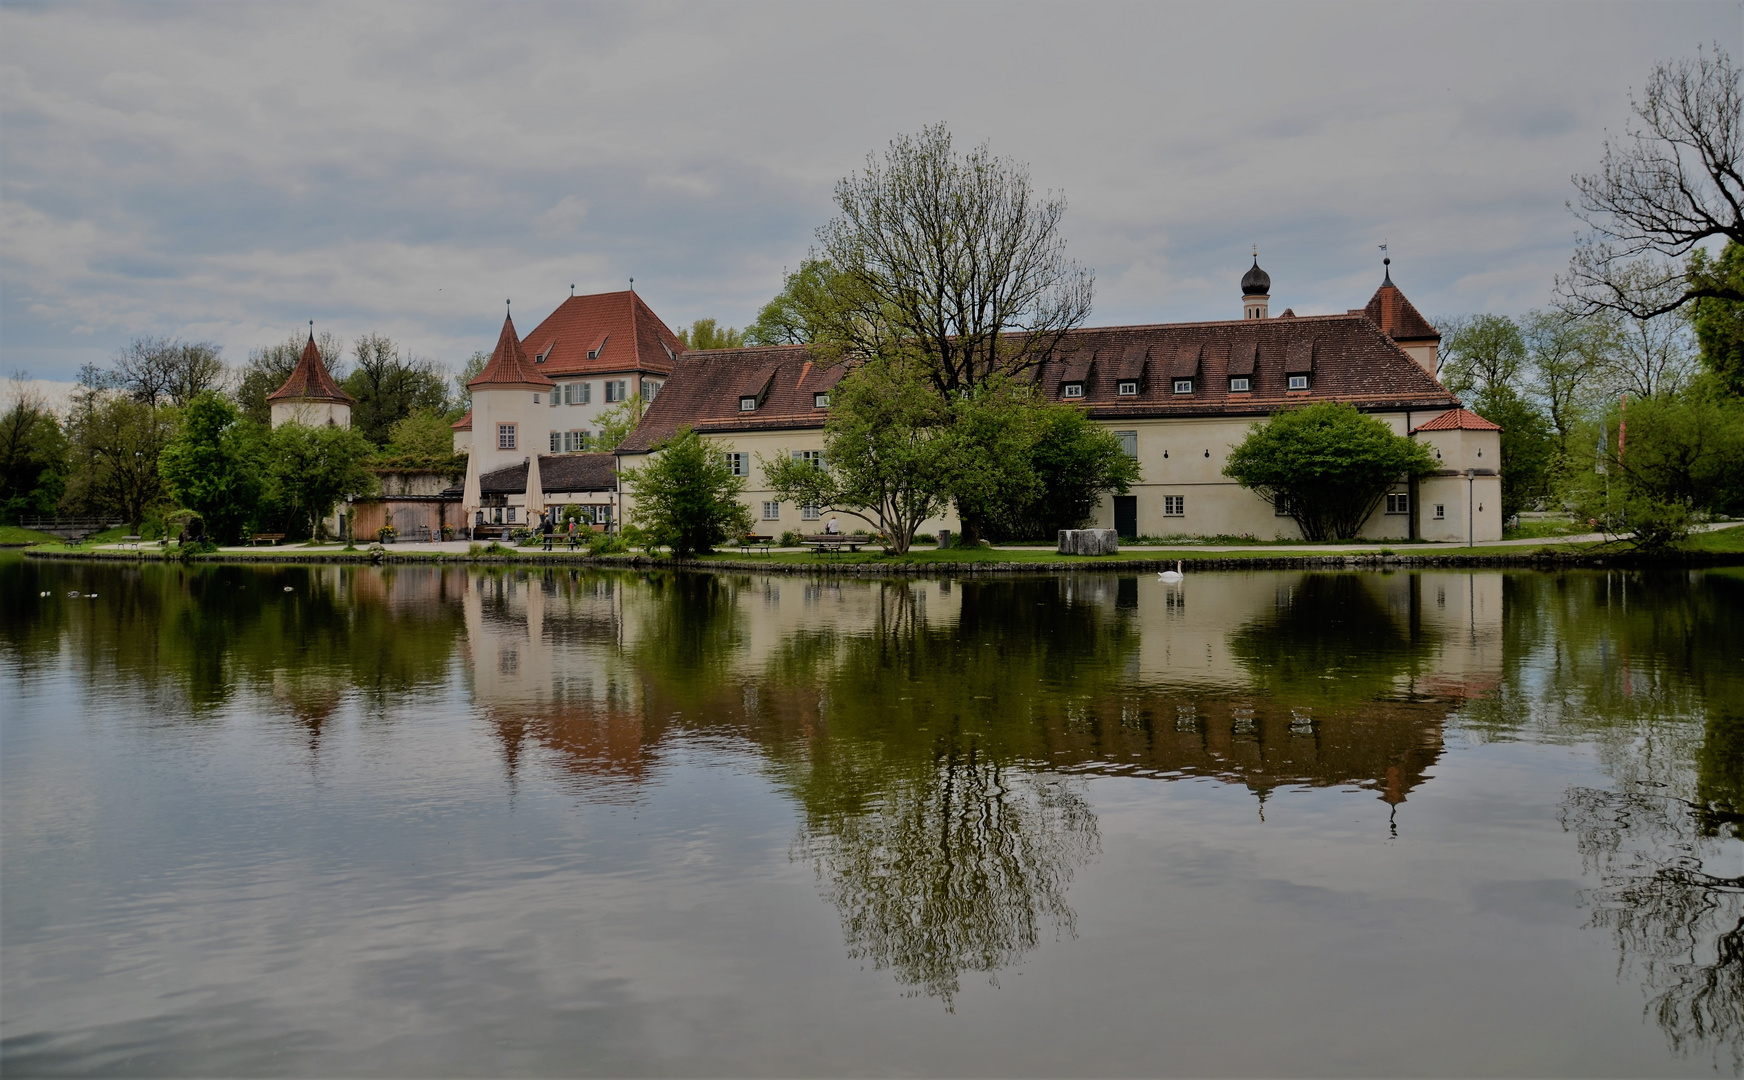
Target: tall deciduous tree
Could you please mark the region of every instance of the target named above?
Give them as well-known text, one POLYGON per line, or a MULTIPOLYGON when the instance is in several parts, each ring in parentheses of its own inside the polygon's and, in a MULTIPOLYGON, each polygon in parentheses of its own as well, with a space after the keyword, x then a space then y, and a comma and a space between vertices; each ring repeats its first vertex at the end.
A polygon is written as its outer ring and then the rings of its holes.
POLYGON ((1548 492, 1556 441, 1547 418, 1534 405, 1509 386, 1494 386, 1477 395, 1472 411, 1501 426, 1499 466, 1502 514, 1508 517, 1531 505, 1548 492))
POLYGON ((837 183, 837 216, 818 231, 823 257, 847 285, 836 299, 848 309, 831 315, 831 344, 862 358, 889 354, 893 346, 916 360, 939 392, 954 393, 995 375, 1022 370, 1047 358, 1069 330, 1082 324, 1091 309, 1093 274, 1067 259, 1060 224, 1066 207, 1062 196, 1036 196, 1024 166, 993 155, 985 145, 959 156, 943 124, 892 141, 882 159, 870 154, 864 171, 837 183))
MULTIPOLYGON (((1744 301, 1708 297, 1697 299, 1692 305, 1690 321, 1700 348, 1701 362, 1723 392, 1744 397, 1744 301)), ((1705 251, 1699 248, 1691 253, 1691 276, 1712 276, 1726 279, 1744 291, 1744 244, 1729 241, 1717 259, 1709 260, 1705 251)))
POLYGON ((133 340, 116 355, 114 381, 125 393, 146 404, 184 406, 202 392, 219 389, 225 382, 226 369, 217 346, 208 342, 187 342, 165 338, 144 337, 133 340))
POLYGON ((749 512, 739 500, 745 480, 732 474, 719 448, 687 427, 682 427, 655 448, 654 460, 640 469, 627 471, 623 477, 633 488, 635 499, 634 522, 653 543, 668 545, 676 558, 711 551, 714 546, 746 532, 750 526, 749 512))
POLYGON ((299 536, 316 536, 340 499, 370 494, 377 484, 366 464, 374 449, 357 431, 332 425, 308 426, 289 422, 271 430, 268 443, 270 463, 262 509, 271 508, 287 527, 284 531, 299 536))
POLYGON ((440 412, 449 408, 448 373, 433 361, 402 355, 398 346, 386 336, 372 333, 360 336, 354 343, 354 367, 343 383, 344 388, 356 400, 351 411, 352 426, 376 447, 388 443, 392 426, 419 408, 440 412))
POLYGON ((1444 338, 1445 359, 1439 376, 1449 389, 1458 394, 1478 393, 1494 386, 1512 386, 1518 381, 1526 358, 1526 350, 1519 326, 1506 316, 1483 314, 1464 320, 1444 338))
POLYGON ((85 386, 77 396, 68 423, 70 450, 68 482, 61 504, 73 512, 103 516, 116 515, 137 529, 165 497, 158 459, 175 432, 176 410, 154 406, 117 392, 85 386))
POLYGON ((64 487, 68 445, 65 435, 57 418, 39 394, 27 389, 22 376, 13 383, 9 396, 10 405, 0 417, 0 523, 17 521, 21 516, 52 513, 64 487))
POLYGON ((220 542, 235 543, 256 513, 264 470, 262 458, 262 428, 244 420, 229 401, 209 391, 196 397, 182 412, 176 434, 159 457, 159 465, 169 496, 183 507, 201 515, 209 534, 220 542))
POLYGON ((823 460, 781 452, 773 458, 759 458, 767 481, 781 499, 847 513, 868 522, 884 537, 889 553, 907 553, 921 522, 945 510, 959 454, 950 408, 923 377, 899 364, 880 360, 861 366, 832 390, 832 410, 826 425, 823 460))
POLYGON ((785 273, 781 292, 760 310, 758 317, 745 331, 745 342, 751 345, 770 346, 838 342, 856 335, 856 314, 864 305, 856 299, 856 287, 842 272, 825 259, 811 256, 803 260, 798 270, 785 273))
POLYGON ((1641 320, 1674 311, 1701 297, 1744 302, 1744 284, 1735 277, 1708 272, 1713 265, 1683 261, 1697 245, 1717 239, 1744 245, 1744 111, 1739 74, 1726 51, 1716 44, 1693 59, 1660 63, 1651 73, 1642 98, 1630 100, 1634 117, 1620 139, 1607 139, 1599 173, 1574 177, 1579 197, 1575 212, 1591 231, 1579 241, 1567 271, 1557 282, 1564 305, 1579 315, 1608 309, 1641 320))
POLYGON ((1032 441, 1027 457, 1036 478, 1038 495, 1027 503, 1010 506, 997 523, 1009 537, 1052 537, 1060 529, 1081 527, 1090 517, 1105 494, 1125 494, 1140 478, 1140 467, 1113 432, 1091 422, 1083 409, 1067 404, 1040 405, 1032 417, 1032 441))
POLYGON ((1572 459, 1573 434, 1597 403, 1617 320, 1609 316, 1574 318, 1561 311, 1532 311, 1520 322, 1531 376, 1527 383, 1532 397, 1540 401, 1555 432, 1559 463, 1572 459))
POLYGON ((1306 540, 1353 539, 1392 486, 1407 477, 1427 475, 1435 470, 1435 461, 1423 445, 1407 437, 1395 435, 1385 424, 1342 402, 1323 402, 1276 414, 1267 423, 1254 425, 1245 439, 1232 452, 1223 472, 1296 520, 1306 540))

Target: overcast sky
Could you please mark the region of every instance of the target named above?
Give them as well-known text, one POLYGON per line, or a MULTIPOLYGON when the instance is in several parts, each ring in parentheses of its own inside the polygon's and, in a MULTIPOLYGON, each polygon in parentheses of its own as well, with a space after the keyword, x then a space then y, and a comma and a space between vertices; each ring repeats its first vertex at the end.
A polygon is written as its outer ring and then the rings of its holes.
POLYGON ((1239 281, 1254 243, 1273 281, 1273 312, 1322 313, 1363 305, 1380 279, 1378 243, 1390 241, 1395 280, 1426 315, 1544 306, 1578 224, 1565 207, 1572 173, 1592 170, 1654 64, 1715 40, 1739 53, 1744 9, 1736 0, 1674 4, 750 4, 349 3, 14 4, 0 8, 0 340, 5 369, 63 381, 141 333, 217 341, 231 362, 315 323, 347 337, 376 330, 452 367, 493 344, 507 297, 524 333, 569 293, 635 287, 674 329, 706 315, 742 327, 775 291, 831 212, 832 185, 895 135, 944 120, 962 145, 980 142, 1029 166, 1036 186, 1065 192, 1070 254, 1097 272, 1093 325, 1240 317, 1239 281))

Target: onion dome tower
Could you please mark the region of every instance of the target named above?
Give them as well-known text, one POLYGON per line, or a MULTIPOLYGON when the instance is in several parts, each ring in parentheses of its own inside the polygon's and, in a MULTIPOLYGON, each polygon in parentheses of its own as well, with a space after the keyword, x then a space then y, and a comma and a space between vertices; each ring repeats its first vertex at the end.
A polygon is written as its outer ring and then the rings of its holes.
POLYGON ((1240 281, 1243 293, 1244 319, 1264 319, 1268 317, 1270 279, 1268 274, 1257 265, 1257 245, 1254 250, 1254 263, 1240 281))

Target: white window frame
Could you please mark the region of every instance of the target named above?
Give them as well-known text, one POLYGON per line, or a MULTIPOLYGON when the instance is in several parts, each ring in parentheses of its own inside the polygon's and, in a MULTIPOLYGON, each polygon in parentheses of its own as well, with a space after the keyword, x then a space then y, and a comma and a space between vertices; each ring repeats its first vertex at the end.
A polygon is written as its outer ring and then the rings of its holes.
POLYGON ((1184 517, 1184 495, 1164 495, 1164 517, 1184 517))
POLYGON ((652 402, 658 394, 662 384, 656 380, 643 379, 640 384, 642 396, 645 402, 652 402))
POLYGON ((516 520, 516 508, 512 506, 506 508, 506 519, 507 523, 514 523, 516 520))
POLYGON ((731 475, 740 477, 748 475, 748 454, 741 452, 724 452, 722 455, 731 475))
POLYGON ((1062 397, 1066 399, 1081 399, 1084 395, 1084 385, 1080 382, 1069 382, 1063 385, 1062 397))
POLYGON ((1445 520, 1445 504, 1434 504, 1434 518, 1437 520, 1445 520))
POLYGON ((498 438, 497 449, 502 450, 512 450, 517 448, 517 425, 513 423, 501 423, 497 424, 498 438))
POLYGON ((1135 380, 1124 380, 1117 383, 1117 396, 1136 396, 1138 392, 1138 382, 1135 380))
POLYGON ((777 521, 780 517, 780 501, 762 501, 762 520, 769 521, 777 521))
POLYGON ((1384 513, 1391 515, 1409 515, 1409 493, 1396 493, 1387 493, 1384 513))
POLYGON ((1303 390, 1307 390, 1309 386, 1309 376, 1302 374, 1295 374, 1288 377, 1287 388, 1292 391, 1303 390))
POLYGON ((828 408, 830 404, 830 396, 828 392, 814 393, 814 408, 828 408))
POLYGON ((540 404, 540 396, 541 396, 539 392, 533 392, 533 403, 536 405, 540 404))
POLYGON ((552 430, 549 434, 549 452, 555 454, 563 451, 563 439, 564 433, 557 430, 552 430))
POLYGON ((1172 383, 1174 394, 1192 394, 1194 391, 1194 380, 1189 377, 1184 379, 1174 379, 1172 383))
POLYGON ((1124 453, 1135 460, 1138 456, 1137 443, 1137 431, 1114 431, 1114 435, 1119 442, 1124 453))
POLYGON ((1251 381, 1249 377, 1241 376, 1230 378, 1230 386, 1229 388, 1231 392, 1251 392, 1251 381))
POLYGON ((810 463, 815 468, 821 469, 823 465, 823 456, 822 451, 814 450, 805 450, 801 451, 791 451, 791 460, 810 463))
POLYGON ((801 518, 805 521, 815 521, 821 519, 821 507, 817 504, 808 503, 801 505, 801 518))
POLYGON ((739 407, 741 412, 754 412, 757 408, 757 398, 754 396, 741 396, 739 402, 739 407))
POLYGON ((607 404, 620 403, 627 400, 627 380, 605 380, 605 400, 607 404))

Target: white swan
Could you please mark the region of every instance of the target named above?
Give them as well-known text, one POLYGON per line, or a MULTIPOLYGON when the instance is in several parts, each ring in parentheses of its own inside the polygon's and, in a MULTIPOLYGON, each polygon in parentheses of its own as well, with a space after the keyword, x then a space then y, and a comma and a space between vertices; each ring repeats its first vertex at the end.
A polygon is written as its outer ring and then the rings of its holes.
POLYGON ((1166 583, 1173 584, 1179 582, 1183 579, 1182 568, 1182 563, 1179 559, 1174 570, 1161 571, 1158 576, 1160 580, 1166 583))

